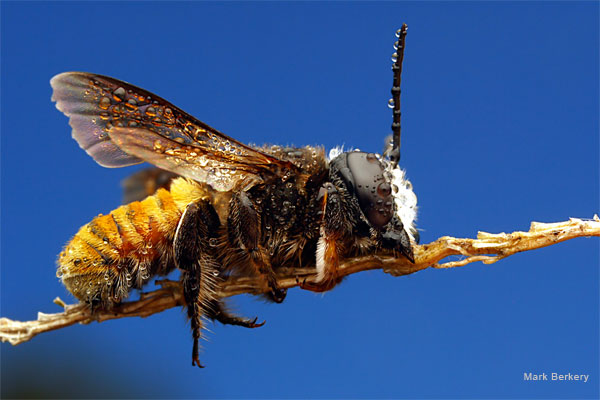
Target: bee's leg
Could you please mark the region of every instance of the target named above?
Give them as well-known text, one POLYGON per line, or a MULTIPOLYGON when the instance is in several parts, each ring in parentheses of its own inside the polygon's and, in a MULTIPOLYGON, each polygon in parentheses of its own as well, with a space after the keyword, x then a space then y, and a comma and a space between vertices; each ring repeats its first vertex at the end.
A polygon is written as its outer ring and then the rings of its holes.
POLYGON ((234 325, 249 328, 255 328, 260 327, 264 325, 266 321, 260 322, 262 323, 257 323, 258 317, 251 319, 234 315, 229 312, 223 302, 215 299, 208 305, 207 309, 206 316, 212 320, 216 320, 224 324, 234 325))
POLYGON ((315 283, 310 283, 304 282, 300 284, 300 288, 316 292, 322 292, 330 290, 343 279, 338 275, 339 259, 341 251, 340 238, 351 230, 352 223, 348 220, 348 216, 343 211, 341 197, 334 185, 328 182, 323 185, 319 192, 318 200, 322 205, 322 218, 320 230, 320 236, 317 244, 316 259, 317 278, 315 283))
POLYGON ((191 322, 193 341, 192 365, 203 367, 200 363, 199 358, 198 341, 201 336, 202 318, 207 309, 207 305, 215 299, 215 273, 218 269, 218 265, 211 252, 209 239, 216 236, 220 224, 218 216, 212 205, 207 200, 201 200, 187 206, 180 220, 175 234, 173 246, 174 258, 177 267, 182 271, 181 276, 184 295, 187 306, 187 312, 191 322))
POLYGON ((273 269, 269 263, 263 249, 259 246, 260 230, 260 218, 252 202, 244 191, 233 194, 231 199, 227 225, 228 229, 229 240, 231 244, 245 250, 250 257, 251 262, 257 273, 266 276, 270 289, 269 295, 270 299, 277 303, 281 303, 285 298, 287 290, 278 287, 273 269))
POLYGON ((317 245, 317 258, 316 262, 317 272, 317 280, 313 283, 304 281, 299 283, 300 288, 315 292, 324 292, 333 289, 344 278, 339 276, 338 277, 339 257, 339 247, 334 239, 321 235, 317 245))

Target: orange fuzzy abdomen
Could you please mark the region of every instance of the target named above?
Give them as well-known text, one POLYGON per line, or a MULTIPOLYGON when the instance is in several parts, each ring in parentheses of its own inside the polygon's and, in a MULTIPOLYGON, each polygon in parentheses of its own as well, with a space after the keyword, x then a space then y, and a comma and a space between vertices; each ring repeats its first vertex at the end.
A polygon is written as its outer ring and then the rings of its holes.
MULTIPOLYGON (((81 227, 59 256, 57 274, 70 292, 82 301, 93 302, 100 301, 105 304, 120 301, 127 297, 130 288, 139 288, 154 275, 167 273, 173 266, 171 258, 173 236, 183 210, 182 205, 181 193, 174 194, 161 188, 157 193, 139 202, 134 202, 120 207, 106 215, 99 215, 89 223, 81 227)), ((179 186, 194 185, 183 180, 179 186)))

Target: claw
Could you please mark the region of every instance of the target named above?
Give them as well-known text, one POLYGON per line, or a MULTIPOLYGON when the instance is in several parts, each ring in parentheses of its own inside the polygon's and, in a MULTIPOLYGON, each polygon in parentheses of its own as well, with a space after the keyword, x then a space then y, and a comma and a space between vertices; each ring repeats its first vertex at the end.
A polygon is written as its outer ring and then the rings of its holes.
POLYGON ((198 340, 196 337, 194 340, 192 356, 192 363, 193 367, 195 365, 199 367, 200 368, 204 368, 204 367, 200 362, 199 357, 198 344, 198 340))
POLYGON ((298 276, 295 277, 296 283, 301 289, 305 289, 307 282, 306 284, 307 278, 305 277, 301 282, 298 277, 298 276))
POLYGON ((295 277, 296 283, 301 289, 306 290, 311 290, 307 288, 310 286, 311 285, 306 283, 307 279, 306 276, 301 282, 298 277, 298 276, 295 277))
POLYGON ((193 367, 195 365, 199 367, 200 368, 205 368, 205 366, 203 366, 200 362, 198 357, 194 357, 192 363, 193 367))
POLYGON ((269 297, 276 303, 282 303, 286 297, 287 293, 287 289, 274 288, 272 287, 270 292, 269 293, 269 297))
POLYGON ((255 317, 253 321, 249 324, 248 328, 256 328, 261 327, 266 324, 266 320, 260 323, 256 323, 258 317, 255 317))

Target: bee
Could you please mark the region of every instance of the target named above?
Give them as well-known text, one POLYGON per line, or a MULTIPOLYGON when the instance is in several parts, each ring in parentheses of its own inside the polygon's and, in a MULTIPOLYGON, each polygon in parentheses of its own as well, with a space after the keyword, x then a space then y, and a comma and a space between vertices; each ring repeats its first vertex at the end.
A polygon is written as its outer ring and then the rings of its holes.
POLYGON ((68 117, 74 139, 100 165, 111 168, 149 162, 155 169, 144 170, 125 180, 125 204, 105 215, 100 214, 78 231, 59 254, 57 275, 72 294, 81 301, 107 309, 127 298, 130 290, 142 288, 152 277, 179 270, 193 338, 192 365, 200 366, 198 343, 205 319, 251 328, 260 327, 262 323, 230 313, 216 293, 218 283, 230 276, 260 276, 269 287, 267 297, 278 304, 284 300, 287 291, 278 286, 276 276, 279 268, 317 268, 316 282, 299 284, 303 289, 319 292, 330 290, 342 280, 337 267, 343 258, 385 249, 401 254, 414 263, 413 247, 419 240, 414 224, 416 213, 416 196, 398 163, 400 156, 400 85, 406 30, 405 24, 398 30, 392 67, 394 76, 390 106, 393 110, 392 137, 382 155, 357 151, 332 150, 327 158, 322 147, 249 146, 241 143, 204 123, 158 96, 123 81, 93 73, 68 72, 57 75, 50 82, 56 107, 68 117))

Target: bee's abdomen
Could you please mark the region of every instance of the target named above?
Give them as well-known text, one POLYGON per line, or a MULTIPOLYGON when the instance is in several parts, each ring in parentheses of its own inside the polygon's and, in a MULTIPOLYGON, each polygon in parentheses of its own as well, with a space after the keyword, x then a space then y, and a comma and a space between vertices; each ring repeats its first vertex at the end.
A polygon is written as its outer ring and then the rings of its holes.
POLYGON ((99 215, 89 223, 83 226, 66 246, 59 256, 57 276, 61 278, 68 290, 80 300, 90 302, 101 302, 106 305, 120 301, 127 297, 130 288, 139 288, 154 275, 167 273, 172 267, 171 254, 173 235, 181 215, 181 211, 170 192, 161 188, 157 193, 139 202, 134 202, 120 207, 106 215, 99 215))

